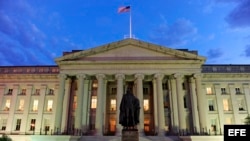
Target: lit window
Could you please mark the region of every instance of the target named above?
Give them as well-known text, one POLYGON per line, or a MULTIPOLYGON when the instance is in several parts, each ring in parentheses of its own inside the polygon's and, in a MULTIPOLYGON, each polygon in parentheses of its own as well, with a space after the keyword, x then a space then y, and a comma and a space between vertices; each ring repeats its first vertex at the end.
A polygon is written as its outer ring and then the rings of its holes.
POLYGON ((77 96, 74 96, 74 97, 73 101, 74 99, 73 104, 73 110, 76 110, 77 106, 77 96))
POLYGON ((150 130, 149 123, 150 123, 149 119, 145 119, 144 122, 144 130, 145 132, 149 132, 150 130))
POLYGON ((113 119, 111 119, 110 122, 110 130, 111 132, 115 132, 116 128, 116 121, 113 119))
POLYGON ((93 88, 97 88, 98 86, 98 84, 97 83, 93 83, 93 88))
POLYGON ((230 109, 229 100, 227 99, 223 99, 223 110, 226 111, 230 111, 230 109))
POLYGON ((21 111, 25 110, 24 109, 24 99, 20 99, 19 104, 18 110, 21 111))
POLYGON ((35 127, 36 119, 31 119, 30 127, 30 131, 34 131, 35 129, 35 127))
POLYGON ((3 110, 8 111, 9 111, 10 107, 10 104, 11 100, 9 99, 7 99, 5 105, 5 109, 3 110))
POLYGON ((34 100, 33 105, 32 111, 37 111, 38 109, 38 100, 34 100))
POLYGON ((144 111, 148 111, 149 109, 149 100, 148 99, 144 99, 144 111))
POLYGON ((97 103, 97 96, 92 96, 91 103, 91 107, 92 109, 96 109, 97 103))
POLYGON ((48 100, 47 107, 47 111, 51 112, 52 111, 53 101, 54 100, 48 100))
POLYGON ((213 88, 209 87, 205 89, 207 90, 207 94, 212 94, 212 89, 213 88))
POLYGON ((110 109, 111 111, 115 111, 116 109, 116 100, 115 99, 111 99, 110 103, 111 105, 110 104, 110 109))
POLYGON ((19 131, 21 126, 21 119, 17 119, 16 124, 16 131, 19 131))

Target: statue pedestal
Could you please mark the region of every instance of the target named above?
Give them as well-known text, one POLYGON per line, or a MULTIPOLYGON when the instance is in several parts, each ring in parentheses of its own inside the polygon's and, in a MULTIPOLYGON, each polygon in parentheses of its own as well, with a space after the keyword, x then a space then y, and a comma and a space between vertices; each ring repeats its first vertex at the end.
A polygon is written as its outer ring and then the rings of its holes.
POLYGON ((122 140, 120 141, 139 141, 139 135, 138 130, 122 130, 122 140))

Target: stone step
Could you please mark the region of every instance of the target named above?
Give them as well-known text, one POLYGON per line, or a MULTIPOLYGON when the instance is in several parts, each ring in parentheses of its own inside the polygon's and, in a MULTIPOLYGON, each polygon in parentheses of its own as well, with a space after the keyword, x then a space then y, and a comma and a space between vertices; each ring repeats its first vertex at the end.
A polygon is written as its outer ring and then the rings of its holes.
MULTIPOLYGON (((121 138, 121 136, 83 136, 77 141, 122 141, 121 138)), ((167 137, 169 136, 140 136, 139 139, 139 141, 180 141, 178 137, 172 136, 167 137)))

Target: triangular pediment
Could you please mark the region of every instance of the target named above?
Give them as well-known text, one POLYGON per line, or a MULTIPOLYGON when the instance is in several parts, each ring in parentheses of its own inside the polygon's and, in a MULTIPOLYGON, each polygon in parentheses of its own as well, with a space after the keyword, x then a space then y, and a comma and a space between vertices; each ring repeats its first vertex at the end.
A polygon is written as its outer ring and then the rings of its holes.
POLYGON ((131 60, 142 60, 140 61, 147 60, 198 60, 202 62, 206 61, 205 60, 205 57, 199 56, 196 54, 185 51, 177 50, 146 42, 138 40, 132 39, 126 39, 124 40, 123 40, 111 43, 96 47, 91 49, 74 52, 68 54, 56 59, 56 62, 59 63, 71 61, 83 61, 81 62, 88 61, 119 61, 124 60, 122 61, 131 60))

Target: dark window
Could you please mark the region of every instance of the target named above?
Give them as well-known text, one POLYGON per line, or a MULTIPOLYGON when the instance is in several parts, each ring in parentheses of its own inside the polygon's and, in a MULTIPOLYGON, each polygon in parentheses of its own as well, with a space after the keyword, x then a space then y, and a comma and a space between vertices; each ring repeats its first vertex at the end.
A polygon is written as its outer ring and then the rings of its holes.
POLYGON ((16 131, 19 131, 21 126, 21 119, 17 119, 16 127, 16 131))
POLYGON ((33 131, 35 130, 35 127, 36 119, 31 119, 30 130, 33 131))

